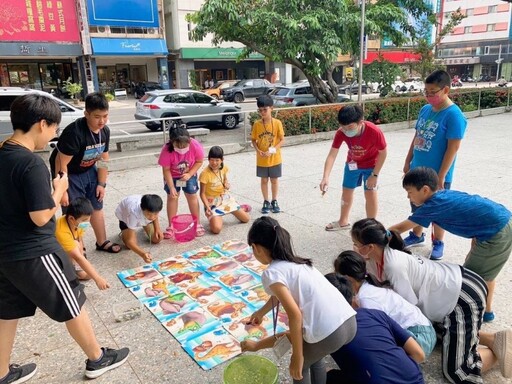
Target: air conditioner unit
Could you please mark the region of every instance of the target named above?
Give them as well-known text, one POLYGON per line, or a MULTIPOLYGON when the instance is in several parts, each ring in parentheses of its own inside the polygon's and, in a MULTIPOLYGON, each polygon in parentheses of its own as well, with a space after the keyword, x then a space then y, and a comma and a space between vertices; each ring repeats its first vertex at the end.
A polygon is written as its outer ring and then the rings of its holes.
POLYGON ((98 26, 97 29, 98 29, 98 33, 110 33, 110 27, 108 26, 98 26))

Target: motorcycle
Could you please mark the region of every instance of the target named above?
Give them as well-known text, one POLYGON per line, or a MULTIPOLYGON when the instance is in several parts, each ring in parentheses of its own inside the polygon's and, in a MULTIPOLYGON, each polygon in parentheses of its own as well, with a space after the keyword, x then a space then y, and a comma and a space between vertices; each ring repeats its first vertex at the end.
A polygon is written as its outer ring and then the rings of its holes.
POLYGON ((463 74, 461 77, 461 81, 464 82, 473 82, 476 80, 474 79, 468 74, 463 74))
POLYGON ((489 82, 491 81, 491 77, 489 75, 485 74, 481 74, 477 81, 480 82, 489 82))
POLYGON ((451 82, 451 87, 462 87, 463 85, 462 81, 458 78, 453 78, 451 82))

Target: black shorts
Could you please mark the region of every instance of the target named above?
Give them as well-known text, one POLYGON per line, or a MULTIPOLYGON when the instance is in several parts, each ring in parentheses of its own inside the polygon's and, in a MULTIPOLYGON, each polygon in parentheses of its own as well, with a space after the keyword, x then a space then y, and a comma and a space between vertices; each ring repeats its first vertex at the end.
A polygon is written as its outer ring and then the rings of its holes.
POLYGON ((125 222, 120 220, 119 223, 119 227, 121 231, 126 230, 124 229, 129 229, 129 228, 125 222))
POLYGON ((58 252, 32 259, 4 263, 0 263, 0 319, 11 320, 34 315, 36 308, 39 308, 52 319, 59 322, 65 322, 78 316, 86 299, 86 295, 83 290, 84 286, 78 281, 72 264, 63 250, 58 252))

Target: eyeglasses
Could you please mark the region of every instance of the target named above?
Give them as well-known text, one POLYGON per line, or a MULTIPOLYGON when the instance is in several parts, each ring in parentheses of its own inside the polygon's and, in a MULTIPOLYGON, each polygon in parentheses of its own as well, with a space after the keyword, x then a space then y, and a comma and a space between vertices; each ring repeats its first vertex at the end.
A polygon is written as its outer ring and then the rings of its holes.
POLYGON ((59 127, 58 125, 55 131, 55 135, 58 136, 61 131, 60 125, 59 127))
POLYGON ((259 108, 257 109, 259 113, 263 113, 268 111, 270 109, 269 107, 265 107, 263 108, 259 108))
POLYGON ((430 92, 426 91, 428 90, 423 90, 422 94, 428 97, 433 96, 434 96, 438 93, 444 89, 442 88, 436 91, 430 92))

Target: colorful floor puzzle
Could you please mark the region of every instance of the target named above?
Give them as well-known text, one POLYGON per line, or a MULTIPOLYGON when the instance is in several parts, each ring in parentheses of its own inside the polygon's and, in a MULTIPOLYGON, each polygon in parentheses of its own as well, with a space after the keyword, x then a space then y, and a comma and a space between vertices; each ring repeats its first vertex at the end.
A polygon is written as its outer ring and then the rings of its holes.
MULTIPOLYGON (((118 276, 123 284, 127 287, 179 342, 183 348, 203 369, 208 370, 240 354, 240 342, 248 339, 259 340, 273 334, 273 322, 270 316, 266 316, 261 324, 256 326, 245 324, 252 314, 270 298, 261 285, 261 274, 266 267, 257 261, 248 245, 241 240, 230 240, 223 243, 186 252, 137 268, 118 272, 118 276)), ((285 313, 280 311, 276 332, 284 332, 288 327, 288 321, 285 313)))

